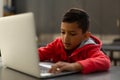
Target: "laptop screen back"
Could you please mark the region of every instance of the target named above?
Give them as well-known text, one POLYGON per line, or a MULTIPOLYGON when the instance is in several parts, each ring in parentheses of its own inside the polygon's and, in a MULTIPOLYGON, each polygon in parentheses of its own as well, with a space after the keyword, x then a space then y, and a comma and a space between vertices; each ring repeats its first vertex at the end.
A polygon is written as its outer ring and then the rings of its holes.
POLYGON ((36 38, 35 31, 34 17, 33 13, 29 12, 30 13, 25 13, 11 16, 5 17, 0 18, 0 47, 2 56, 2 60, 3 64, 4 65, 8 67, 12 68, 25 73, 38 77, 40 77, 40 70, 38 70, 39 68, 39 64, 38 66, 39 60, 37 50, 36 38))

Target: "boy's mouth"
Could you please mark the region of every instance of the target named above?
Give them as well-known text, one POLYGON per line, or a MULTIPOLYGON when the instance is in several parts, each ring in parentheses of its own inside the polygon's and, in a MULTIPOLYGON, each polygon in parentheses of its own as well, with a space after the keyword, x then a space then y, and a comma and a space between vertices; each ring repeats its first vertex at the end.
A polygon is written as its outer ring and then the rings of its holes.
POLYGON ((71 44, 69 43, 65 43, 63 44, 67 47, 70 47, 71 44))

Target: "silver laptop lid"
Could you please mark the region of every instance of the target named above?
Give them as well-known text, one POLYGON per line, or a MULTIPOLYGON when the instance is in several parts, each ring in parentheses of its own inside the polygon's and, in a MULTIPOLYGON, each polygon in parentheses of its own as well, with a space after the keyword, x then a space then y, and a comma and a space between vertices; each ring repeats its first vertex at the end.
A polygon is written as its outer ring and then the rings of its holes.
POLYGON ((38 62, 39 64, 39 60, 37 50, 36 38, 35 31, 34 17, 33 13, 29 12, 30 13, 25 13, 11 16, 5 17, 0 18, 0 46, 2 57, 2 59, 3 65, 28 74, 38 77, 40 77, 40 72, 38 62))

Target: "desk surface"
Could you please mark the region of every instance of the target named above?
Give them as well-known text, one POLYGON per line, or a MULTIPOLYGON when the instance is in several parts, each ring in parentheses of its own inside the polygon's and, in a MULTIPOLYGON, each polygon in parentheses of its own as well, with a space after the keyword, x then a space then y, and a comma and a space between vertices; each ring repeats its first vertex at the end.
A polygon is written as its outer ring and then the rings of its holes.
POLYGON ((35 78, 31 76, 29 76, 25 74, 6 68, 3 68, 0 63, 0 80, 120 80, 120 76, 119 78, 120 74, 120 66, 112 66, 109 71, 105 72, 104 72, 93 73, 85 75, 79 73, 73 74, 68 75, 54 78, 46 79, 41 79, 35 78))

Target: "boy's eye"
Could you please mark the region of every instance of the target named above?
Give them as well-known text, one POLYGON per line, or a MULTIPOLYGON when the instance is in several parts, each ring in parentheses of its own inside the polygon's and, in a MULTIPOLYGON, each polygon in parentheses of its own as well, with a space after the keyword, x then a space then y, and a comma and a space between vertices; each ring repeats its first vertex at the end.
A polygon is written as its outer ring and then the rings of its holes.
POLYGON ((71 33, 72 36, 75 36, 77 34, 71 33))
POLYGON ((62 34, 65 34, 65 32, 61 31, 62 34))

